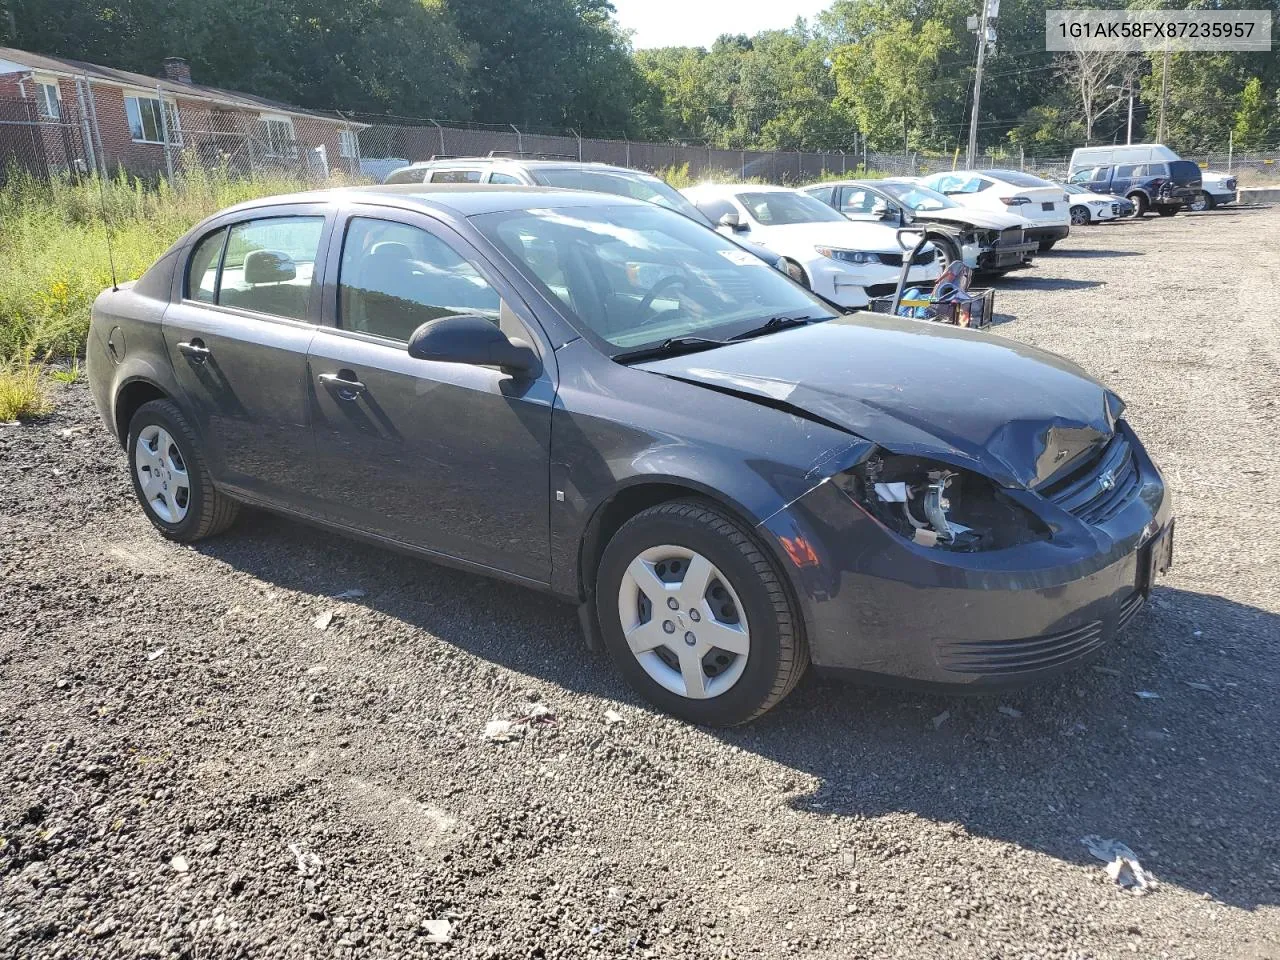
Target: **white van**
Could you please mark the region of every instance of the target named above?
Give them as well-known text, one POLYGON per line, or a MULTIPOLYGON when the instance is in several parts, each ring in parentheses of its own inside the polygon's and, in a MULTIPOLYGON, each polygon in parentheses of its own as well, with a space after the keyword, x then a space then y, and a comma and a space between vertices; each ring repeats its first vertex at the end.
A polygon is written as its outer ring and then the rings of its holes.
POLYGON ((1072 152, 1068 176, 1084 169, 1101 166, 1112 166, 1118 164, 1136 164, 1158 162, 1168 163, 1182 159, 1172 149, 1160 144, 1119 145, 1078 148, 1072 152))

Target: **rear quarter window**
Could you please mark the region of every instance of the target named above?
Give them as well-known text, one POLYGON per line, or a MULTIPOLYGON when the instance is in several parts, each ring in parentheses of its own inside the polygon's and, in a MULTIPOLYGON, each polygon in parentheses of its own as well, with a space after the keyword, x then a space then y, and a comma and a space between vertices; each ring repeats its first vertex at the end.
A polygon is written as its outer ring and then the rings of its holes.
POLYGON ((411 168, 396 171, 389 175, 384 182, 387 184, 399 184, 422 183, 424 179, 424 171, 420 168, 415 169, 411 168))

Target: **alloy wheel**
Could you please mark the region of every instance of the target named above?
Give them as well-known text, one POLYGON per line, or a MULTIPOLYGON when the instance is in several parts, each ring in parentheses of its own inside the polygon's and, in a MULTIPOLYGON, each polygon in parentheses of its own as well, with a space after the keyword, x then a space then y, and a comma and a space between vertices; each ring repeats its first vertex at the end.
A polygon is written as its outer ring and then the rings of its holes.
POLYGON ((1073 206, 1070 211, 1071 220, 1071 224, 1077 226, 1085 225, 1089 223, 1090 217, 1087 209, 1080 206, 1073 206))
POLYGON ((134 466, 142 494, 153 511, 165 523, 178 524, 186 517, 190 501, 190 482, 185 461, 177 445, 167 430, 157 424, 150 424, 139 432, 135 446, 134 466))
POLYGON ((750 631, 743 605, 728 578, 704 556, 688 548, 662 544, 645 550, 629 563, 619 586, 618 607, 623 635, 632 654, 651 679, 672 693, 691 699, 709 699, 727 692, 743 676, 750 650, 750 631))
POLYGON ((1187 204, 1188 211, 1199 212, 1204 211, 1207 207, 1207 195, 1202 191, 1195 199, 1187 204))

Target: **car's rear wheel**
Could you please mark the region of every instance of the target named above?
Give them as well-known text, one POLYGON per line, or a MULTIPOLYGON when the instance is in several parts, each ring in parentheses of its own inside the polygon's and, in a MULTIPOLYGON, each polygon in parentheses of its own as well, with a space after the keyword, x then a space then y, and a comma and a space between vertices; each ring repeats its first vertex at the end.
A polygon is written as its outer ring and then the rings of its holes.
POLYGON ((1157 214, 1162 217, 1167 217, 1175 215, 1180 209, 1178 206, 1166 205, 1161 205, 1156 208, 1157 214))
POLYGON ((637 691, 664 711, 697 723, 720 726, 749 722, 778 703, 795 686, 808 663, 807 648, 795 607, 774 565, 748 529, 716 506, 697 500, 675 500, 646 509, 624 524, 612 538, 600 561, 596 585, 597 610, 606 646, 621 673, 637 691))
POLYGON ((1070 208, 1071 225, 1076 226, 1081 226, 1089 224, 1091 219, 1088 209, 1085 206, 1077 205, 1070 208))
POLYGON ((127 450, 134 490, 149 520, 167 538, 186 544, 221 532, 231 525, 238 512, 238 504, 218 491, 211 481, 205 459, 193 432, 179 408, 169 400, 155 400, 144 404, 133 414, 129 428, 127 450))
POLYGON ((1146 197, 1142 194, 1138 192, 1134 192, 1126 197, 1134 206, 1133 217, 1140 218, 1144 216, 1148 209, 1148 203, 1146 197))

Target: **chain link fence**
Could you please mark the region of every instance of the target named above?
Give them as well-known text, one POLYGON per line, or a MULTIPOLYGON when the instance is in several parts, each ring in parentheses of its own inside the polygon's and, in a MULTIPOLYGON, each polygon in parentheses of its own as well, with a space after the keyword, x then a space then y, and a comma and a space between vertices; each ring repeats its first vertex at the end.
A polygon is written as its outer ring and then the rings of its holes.
MULTIPOLYGON (((298 112, 276 114, 214 107, 205 103, 157 97, 138 106, 107 111, 100 88, 95 96, 62 99, 56 116, 44 115, 34 100, 0 100, 0 180, 18 170, 39 178, 97 172, 110 176, 122 168, 135 175, 172 178, 192 169, 217 169, 248 178, 268 177, 316 182, 379 182, 400 165, 437 157, 498 156, 558 158, 606 163, 660 173, 676 171, 681 179, 731 179, 795 185, 844 176, 921 176, 966 166, 963 156, 862 150, 814 152, 727 150, 701 144, 586 138, 573 133, 522 130, 514 126, 446 123, 442 121, 298 112)), ((1187 156, 1209 169, 1239 173, 1243 182, 1267 182, 1280 178, 1280 151, 1206 153, 1187 156)), ((1013 168, 1060 180, 1068 175, 1069 157, 1036 157, 1017 152, 982 156, 972 165, 978 169, 1013 168)))

